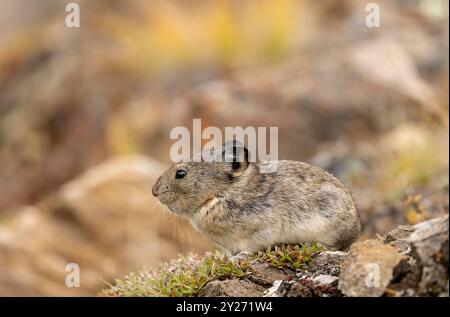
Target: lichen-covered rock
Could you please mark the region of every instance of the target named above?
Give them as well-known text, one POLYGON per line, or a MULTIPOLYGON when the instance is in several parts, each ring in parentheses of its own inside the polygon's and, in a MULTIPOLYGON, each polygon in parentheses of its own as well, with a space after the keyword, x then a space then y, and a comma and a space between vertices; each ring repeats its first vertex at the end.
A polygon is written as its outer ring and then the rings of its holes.
POLYGON ((308 266, 310 271, 314 272, 317 275, 327 275, 338 276, 340 271, 341 264, 345 257, 347 253, 342 251, 325 251, 314 257, 312 259, 308 266))
POLYGON ((291 286, 291 283, 282 280, 278 280, 273 283, 272 287, 271 287, 265 291, 264 296, 265 297, 281 297, 285 295, 287 291, 291 286))
POLYGON ((336 285, 339 279, 338 277, 330 275, 326 275, 322 274, 317 276, 313 279, 314 281, 314 282, 325 285, 336 285))
POLYGON ((342 264, 339 279, 339 288, 346 296, 381 296, 385 291, 394 276, 395 269, 404 258, 394 247, 384 244, 377 240, 365 240, 367 241, 358 242, 352 245, 347 256, 342 264))
POLYGON ((287 281, 283 280, 279 280, 275 281, 272 287, 267 290, 264 294, 265 297, 326 297, 343 296, 337 287, 338 277, 329 275, 320 275, 314 278, 304 275, 299 278, 287 281))

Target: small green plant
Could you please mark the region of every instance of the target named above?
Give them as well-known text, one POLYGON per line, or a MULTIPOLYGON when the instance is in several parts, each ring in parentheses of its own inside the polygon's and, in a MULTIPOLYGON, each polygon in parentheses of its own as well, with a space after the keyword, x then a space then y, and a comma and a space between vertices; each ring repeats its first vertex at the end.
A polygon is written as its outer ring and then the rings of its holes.
POLYGON ((218 252, 208 253, 202 258, 195 255, 181 256, 163 265, 157 271, 143 270, 137 273, 130 273, 123 279, 117 279, 114 285, 110 285, 110 289, 100 292, 99 296, 142 296, 146 297, 157 296, 179 297, 184 296, 195 296, 209 281, 234 278, 243 278, 251 273, 251 265, 255 262, 267 262, 270 266, 279 268, 286 267, 293 269, 300 269, 307 265, 313 255, 322 251, 323 247, 317 244, 309 245, 283 245, 271 247, 264 251, 260 251, 244 259, 234 260, 218 252))
POLYGON ((270 247, 263 251, 259 251, 255 256, 261 261, 268 263, 273 267, 280 268, 285 267, 293 269, 300 269, 305 267, 308 263, 312 257, 314 255, 323 251, 324 247, 316 243, 311 244, 295 245, 282 245, 270 247))

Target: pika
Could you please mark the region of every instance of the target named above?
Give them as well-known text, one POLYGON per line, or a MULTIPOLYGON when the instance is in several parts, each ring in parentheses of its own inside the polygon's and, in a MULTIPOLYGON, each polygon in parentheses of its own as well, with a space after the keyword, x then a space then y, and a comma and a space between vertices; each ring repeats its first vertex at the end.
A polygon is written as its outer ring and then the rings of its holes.
POLYGON ((250 253, 277 244, 291 244, 317 242, 332 250, 340 250, 347 249, 351 243, 357 239, 361 228, 359 215, 349 190, 336 178, 322 169, 303 162, 283 160, 278 162, 278 167, 273 173, 263 173, 260 169, 262 163, 250 162, 247 148, 233 141, 231 152, 224 145, 218 153, 223 159, 182 162, 174 164, 157 180, 152 189, 153 195, 172 212, 189 219, 193 225, 207 238, 232 255, 250 253), (232 160, 224 158, 227 153, 232 153, 232 160))

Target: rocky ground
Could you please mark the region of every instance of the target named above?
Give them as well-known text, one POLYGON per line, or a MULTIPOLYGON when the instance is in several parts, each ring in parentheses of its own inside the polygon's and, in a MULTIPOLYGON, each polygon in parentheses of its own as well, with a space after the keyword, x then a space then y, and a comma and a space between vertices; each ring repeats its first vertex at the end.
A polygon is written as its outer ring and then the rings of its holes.
POLYGON ((145 271, 127 276, 124 280, 118 280, 115 285, 100 294, 107 296, 268 296, 284 297, 343 296, 449 296, 449 276, 448 272, 449 256, 449 220, 447 216, 419 223, 413 226, 402 226, 390 232, 382 238, 363 240, 354 243, 347 252, 337 251, 321 251, 310 246, 299 248, 284 246, 252 255, 248 259, 238 260, 221 259, 219 255, 208 255, 203 258, 185 257, 166 265, 162 270, 152 273, 145 271), (183 287, 188 291, 183 293, 183 287))

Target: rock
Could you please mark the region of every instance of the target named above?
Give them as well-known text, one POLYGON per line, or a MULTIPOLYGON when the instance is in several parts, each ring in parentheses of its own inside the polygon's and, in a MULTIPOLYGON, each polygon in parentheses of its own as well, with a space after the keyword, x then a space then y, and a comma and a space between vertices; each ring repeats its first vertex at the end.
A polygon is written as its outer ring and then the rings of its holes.
POLYGON ((385 291, 388 286, 395 275, 395 269, 404 258, 394 247, 384 244, 377 240, 365 240, 367 241, 357 242, 352 245, 345 259, 342 264, 339 279, 339 288, 346 296, 381 296, 385 291))
POLYGON ((415 276, 408 277, 417 281, 417 285, 416 290, 419 295, 440 295, 448 293, 448 272, 449 254, 448 243, 449 231, 448 214, 447 216, 426 221, 413 226, 404 226, 388 234, 384 237, 384 241, 409 257, 411 266, 416 269, 414 270, 415 276))
POLYGON ((342 296, 336 285, 336 280, 332 283, 322 283, 312 278, 306 277, 308 278, 302 278, 295 282, 291 283, 291 287, 286 291, 285 296, 290 297, 327 297, 342 296))
MULTIPOLYGON (((283 270, 272 268, 266 273, 267 268, 263 264, 258 264, 256 271, 257 273, 262 266, 265 273, 270 277, 262 280, 267 281, 276 277, 283 278, 278 280, 273 281, 273 285, 266 291, 264 296, 271 297, 301 297, 324 296, 340 296, 341 294, 337 288, 339 269, 341 263, 344 259, 347 253, 340 251, 325 251, 312 258, 307 268, 299 270, 296 275, 289 274, 286 276, 283 270)), ((253 276, 249 276, 249 279, 253 280, 253 276)), ((252 272, 254 267, 252 264, 252 272)))
POLYGON ((300 279, 287 281, 279 280, 275 281, 272 287, 269 288, 264 294, 265 297, 315 297, 319 296, 322 297, 341 296, 341 294, 337 287, 338 277, 327 275, 320 275, 314 278, 308 277, 301 277, 300 279))
POLYGON ((338 276, 340 271, 341 264, 345 257, 347 253, 340 251, 325 251, 320 254, 312 259, 308 266, 309 271, 313 272, 317 275, 327 275, 338 276))
POLYGON ((252 273, 249 277, 252 281, 261 285, 270 285, 274 284, 278 280, 288 280, 295 276, 295 272, 291 270, 287 269, 279 270, 281 269, 274 268, 265 263, 256 263, 251 266, 252 273))
POLYGON ((286 287, 289 284, 282 280, 276 280, 275 282, 274 280, 273 286, 268 289, 265 291, 263 296, 266 297, 283 297, 287 290, 286 287))
POLYGON ((265 289, 261 286, 251 282, 247 279, 238 280, 236 279, 232 279, 230 280, 224 280, 222 281, 218 280, 210 282, 201 290, 198 296, 203 297, 221 297, 225 296, 238 297, 259 297, 263 295, 265 289))
POLYGON ((313 279, 314 282, 325 285, 336 285, 339 279, 338 277, 330 275, 326 275, 322 274, 317 276, 313 279))
POLYGON ((388 243, 402 239, 405 239, 409 237, 414 230, 411 226, 401 226, 387 234, 384 238, 384 243, 388 243))
POLYGON ((448 292, 448 260, 449 256, 448 241, 448 215, 443 217, 425 221, 413 226, 401 226, 385 235, 383 240, 385 244, 376 240, 368 240, 355 243, 350 249, 341 267, 341 272, 339 276, 339 288, 346 296, 380 296, 384 294, 394 296, 445 296, 448 292))

